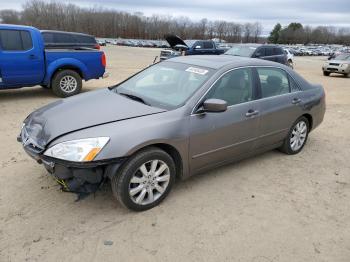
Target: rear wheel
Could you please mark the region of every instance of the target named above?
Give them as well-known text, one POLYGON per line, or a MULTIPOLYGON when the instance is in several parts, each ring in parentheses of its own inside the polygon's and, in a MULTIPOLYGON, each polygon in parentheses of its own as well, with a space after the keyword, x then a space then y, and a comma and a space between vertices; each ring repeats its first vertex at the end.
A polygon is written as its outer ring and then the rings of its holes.
POLYGON ((76 71, 70 70, 64 70, 57 72, 54 76, 52 80, 52 90, 54 94, 60 97, 67 97, 72 96, 77 94, 81 91, 82 87, 82 80, 80 76, 76 71))
POLYGON ((135 211, 142 211, 150 209, 159 204, 169 193, 175 180, 175 165, 173 159, 163 150, 156 148, 148 148, 148 149, 141 151, 132 157, 121 169, 118 173, 113 176, 111 183, 113 193, 117 200, 124 206, 135 211))
POLYGON ((323 72, 324 77, 325 76, 329 76, 330 74, 330 72, 324 71, 323 72))
POLYGON ((288 135, 284 141, 284 143, 280 149, 283 152, 290 155, 296 154, 300 152, 303 148, 307 141, 309 130, 309 121, 304 117, 300 117, 293 125, 290 130, 288 134, 288 135))

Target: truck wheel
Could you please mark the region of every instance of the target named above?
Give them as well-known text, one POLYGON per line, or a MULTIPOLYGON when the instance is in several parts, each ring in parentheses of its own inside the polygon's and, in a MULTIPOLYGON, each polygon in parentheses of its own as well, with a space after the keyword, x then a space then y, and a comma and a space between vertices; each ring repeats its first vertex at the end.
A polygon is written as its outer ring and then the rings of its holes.
POLYGON ((324 71, 323 72, 324 77, 325 76, 329 76, 330 74, 330 72, 324 71))
POLYGON ((82 80, 80 76, 76 71, 70 70, 63 70, 58 72, 54 75, 54 76, 52 80, 52 89, 54 94, 60 97, 67 97, 79 94, 82 88, 82 80))

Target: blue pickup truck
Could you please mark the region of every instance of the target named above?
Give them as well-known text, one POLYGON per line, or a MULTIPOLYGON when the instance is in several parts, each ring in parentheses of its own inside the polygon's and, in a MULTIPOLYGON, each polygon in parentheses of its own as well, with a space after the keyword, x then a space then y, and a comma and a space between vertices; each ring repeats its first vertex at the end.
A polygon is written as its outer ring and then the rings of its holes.
POLYGON ((60 97, 66 97, 74 95, 80 92, 82 88, 82 80, 98 79, 105 76, 106 59, 105 55, 102 51, 85 48, 63 49, 45 49, 44 41, 41 32, 34 27, 0 24, 0 89, 9 89, 40 85, 45 88, 51 88, 54 94, 60 97))
POLYGON ((169 43, 170 49, 161 50, 160 57, 161 61, 174 57, 184 55, 218 55, 222 54, 226 51, 217 47, 214 41, 210 40, 183 40, 179 37, 175 35, 166 35, 165 40, 169 43))

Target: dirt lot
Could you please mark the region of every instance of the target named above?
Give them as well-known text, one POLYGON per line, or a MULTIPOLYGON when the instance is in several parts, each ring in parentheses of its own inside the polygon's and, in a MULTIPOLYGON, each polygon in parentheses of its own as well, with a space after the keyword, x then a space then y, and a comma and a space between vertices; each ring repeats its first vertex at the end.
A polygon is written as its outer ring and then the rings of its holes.
MULTIPOLYGON (((310 81, 323 84, 327 93, 327 112, 323 124, 310 135, 308 143, 303 152, 295 156, 287 156, 275 151, 200 175, 183 182, 178 182, 170 195, 160 206, 143 213, 135 213, 122 208, 113 198, 108 185, 103 191, 80 202, 74 202, 75 195, 61 192, 55 182, 48 176, 43 168, 28 157, 16 141, 22 120, 33 110, 57 99, 50 92, 39 87, 5 91, 0 91, 0 261, 219 261, 247 261, 252 262, 303 261, 350 261, 350 98, 350 78, 322 76, 321 65, 325 58, 315 57, 296 58, 296 70, 310 81)), ((85 91, 106 87, 123 79, 152 62, 160 50, 122 47, 106 47, 111 77, 105 80, 92 81, 85 84, 85 91)))

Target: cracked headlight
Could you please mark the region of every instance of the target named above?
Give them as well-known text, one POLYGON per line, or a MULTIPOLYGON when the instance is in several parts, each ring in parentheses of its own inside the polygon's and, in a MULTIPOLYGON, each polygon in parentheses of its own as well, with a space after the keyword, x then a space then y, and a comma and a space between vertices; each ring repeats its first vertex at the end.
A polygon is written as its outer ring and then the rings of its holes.
POLYGON ((108 142, 111 139, 108 137, 97 137, 95 138, 91 138, 75 140, 68 141, 57 144, 51 147, 45 151, 44 155, 51 157, 69 161, 80 162, 92 161, 108 142))

